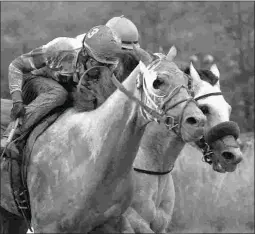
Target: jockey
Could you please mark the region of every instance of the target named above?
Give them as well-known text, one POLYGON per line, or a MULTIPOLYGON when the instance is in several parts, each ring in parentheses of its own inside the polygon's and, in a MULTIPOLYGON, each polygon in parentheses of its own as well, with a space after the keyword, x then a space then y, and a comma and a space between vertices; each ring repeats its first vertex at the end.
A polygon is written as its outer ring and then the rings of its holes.
MULTIPOLYGON (((1 148, 6 146, 7 139, 16 119, 21 117, 22 123, 17 130, 15 136, 29 131, 43 117, 55 108, 64 104, 68 96, 68 90, 64 88, 65 86, 76 85, 84 71, 90 68, 98 65, 102 66, 106 66, 113 71, 116 67, 119 61, 119 54, 121 50, 121 41, 118 35, 110 28, 104 25, 92 27, 81 41, 75 38, 60 37, 53 40, 47 44, 35 49, 28 53, 20 56, 10 63, 8 76, 10 93, 13 101, 13 107, 11 111, 11 119, 14 121, 10 123, 1 140, 1 148)), ((91 73, 91 76, 95 76, 95 73, 91 73)))
POLYGON ((121 39, 122 43, 122 49, 125 50, 133 50, 133 44, 134 44, 139 47, 139 35, 138 30, 134 23, 130 20, 126 18, 123 15, 119 17, 114 17, 109 20, 105 25, 112 29, 118 34, 121 39))

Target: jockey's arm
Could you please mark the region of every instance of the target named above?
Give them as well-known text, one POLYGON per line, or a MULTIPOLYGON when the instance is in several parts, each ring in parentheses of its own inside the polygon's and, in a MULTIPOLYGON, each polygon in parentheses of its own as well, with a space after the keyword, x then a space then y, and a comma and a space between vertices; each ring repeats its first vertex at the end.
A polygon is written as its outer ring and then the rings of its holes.
POLYGON ((46 64, 45 60, 40 52, 37 51, 42 51, 41 47, 38 48, 26 54, 24 54, 20 56, 13 60, 9 66, 8 76, 10 93, 12 97, 13 102, 17 102, 22 101, 21 98, 21 92, 23 81, 24 74, 45 66, 46 64))
POLYGON ((78 49, 81 47, 81 42, 76 39, 63 37, 59 37, 42 46, 37 48, 26 54, 24 54, 13 60, 9 66, 9 73, 8 77, 9 81, 9 87, 13 102, 19 102, 21 98, 21 93, 22 87, 24 80, 24 74, 44 67, 55 60, 55 59, 61 51, 70 51, 78 49))

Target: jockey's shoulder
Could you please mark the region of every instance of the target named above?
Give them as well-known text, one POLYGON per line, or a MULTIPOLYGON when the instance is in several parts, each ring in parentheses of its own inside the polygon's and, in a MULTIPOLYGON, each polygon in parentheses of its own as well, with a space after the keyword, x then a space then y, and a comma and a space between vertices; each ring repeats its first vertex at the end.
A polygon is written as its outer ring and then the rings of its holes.
POLYGON ((46 44, 42 46, 42 49, 45 51, 52 51, 52 50, 56 52, 59 51, 77 50, 81 49, 82 47, 82 42, 75 38, 63 37, 59 37, 57 38, 56 38, 46 44))

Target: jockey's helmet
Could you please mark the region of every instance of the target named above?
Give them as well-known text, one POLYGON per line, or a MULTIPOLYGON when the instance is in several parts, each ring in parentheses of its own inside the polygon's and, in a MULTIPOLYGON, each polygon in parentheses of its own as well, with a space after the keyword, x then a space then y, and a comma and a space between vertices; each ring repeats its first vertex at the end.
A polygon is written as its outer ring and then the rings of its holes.
POLYGON ((94 27, 88 31, 83 40, 83 45, 89 56, 93 58, 97 61, 103 64, 110 64, 117 65, 119 60, 118 54, 121 53, 121 40, 115 31, 110 28, 104 25, 100 25, 94 27))
POLYGON ((122 48, 131 50, 133 49, 133 45, 132 44, 139 46, 138 39, 139 39, 139 35, 138 30, 134 23, 130 20, 124 17, 125 16, 122 16, 118 17, 114 17, 109 20, 106 24, 106 26, 110 27, 111 29, 115 30, 121 39, 122 43, 122 48))

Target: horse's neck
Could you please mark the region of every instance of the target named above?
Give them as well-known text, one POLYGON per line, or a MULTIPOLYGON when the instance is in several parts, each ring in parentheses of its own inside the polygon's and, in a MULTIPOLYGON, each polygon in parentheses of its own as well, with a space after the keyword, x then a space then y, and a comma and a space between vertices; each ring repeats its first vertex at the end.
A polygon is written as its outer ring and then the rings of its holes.
MULTIPOLYGON (((144 131, 144 121, 138 111, 139 106, 122 92, 117 89, 98 109, 89 113, 82 113, 84 120, 81 127, 85 134, 89 130, 97 145, 96 148, 104 151, 94 155, 95 160, 100 156, 104 157, 104 155, 111 157, 111 166, 114 170, 127 171, 131 169, 135 157, 144 131), (90 113, 93 117, 88 117, 90 113)), ((138 74, 138 69, 135 69, 127 79, 123 82, 123 86, 135 96, 139 97, 136 85, 136 78, 138 74)), ((88 136, 84 134, 85 141, 88 136)))
POLYGON ((172 131, 167 130, 164 125, 159 125, 156 123, 150 123, 147 127, 141 142, 141 146, 139 150, 138 155, 135 160, 134 166, 138 168, 152 171, 156 171, 160 172, 167 171, 173 166, 180 152, 183 148, 185 144, 181 138, 179 137, 172 131))

